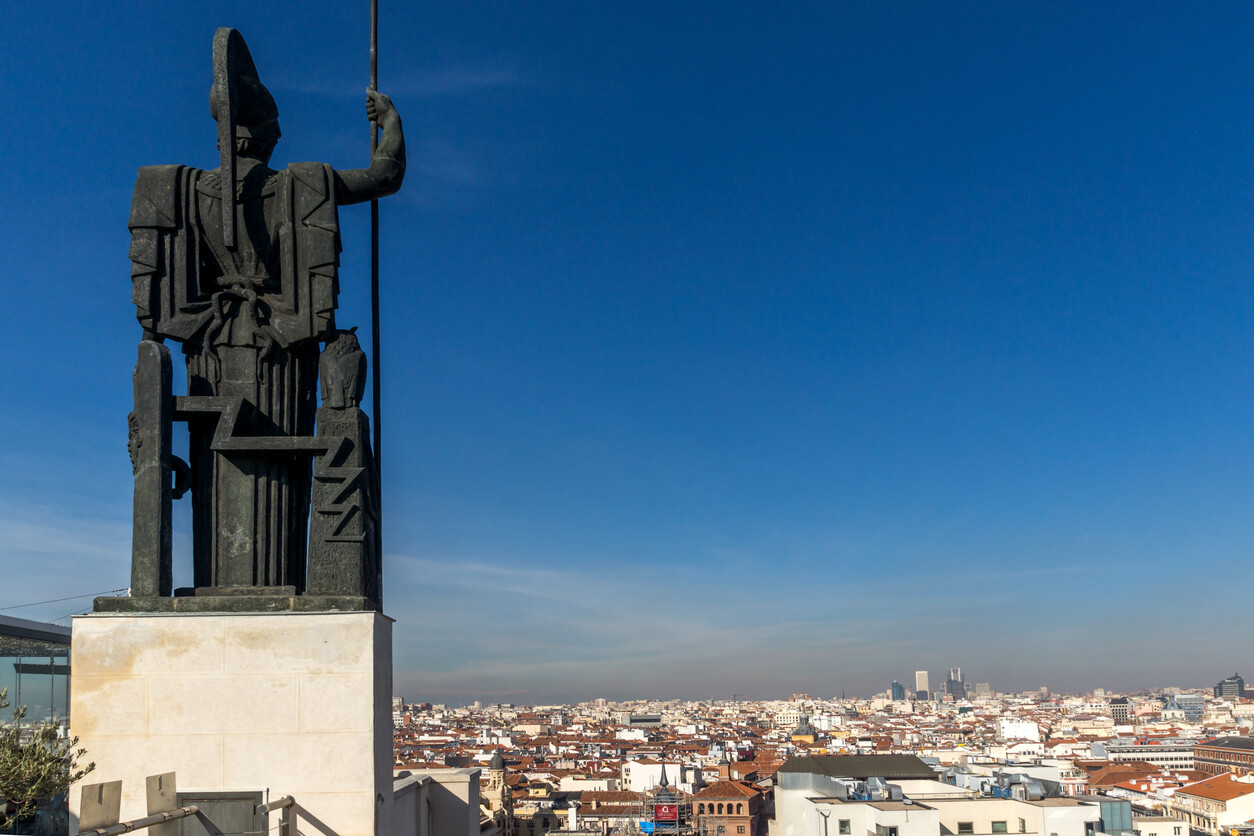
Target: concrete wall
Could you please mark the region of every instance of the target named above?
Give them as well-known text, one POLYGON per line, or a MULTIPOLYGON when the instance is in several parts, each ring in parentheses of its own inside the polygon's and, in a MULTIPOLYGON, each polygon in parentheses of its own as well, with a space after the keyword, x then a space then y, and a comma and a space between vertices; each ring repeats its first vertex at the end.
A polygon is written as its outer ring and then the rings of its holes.
POLYGON ((394 782, 392 814, 385 836, 431 836, 431 819, 428 786, 431 780, 426 777, 407 777, 394 782))
POLYGON ((1140 836, 1187 836, 1187 825, 1180 821, 1169 817, 1161 816, 1133 816, 1133 829, 1140 836))
MULTIPOLYGON (((1100 821, 1100 809, 1097 805, 1084 805, 1072 806, 1041 806, 1041 828, 1040 833, 1044 836, 1084 836, 1086 823, 1100 821)), ((1027 806, 1034 806, 1029 801, 1027 806)))
POLYGON ((398 829, 394 836, 480 836, 480 768, 456 769, 413 770, 405 780, 425 781, 426 796, 429 807, 430 833, 409 833, 398 829))
POLYGON ((959 823, 971 822, 975 836, 985 836, 993 833, 993 821, 1006 822, 1006 832, 1012 836, 1021 832, 1043 836, 1085 836, 1085 822, 1100 822, 1100 810, 1098 806, 1051 799, 1041 803, 1013 799, 978 798, 966 800, 934 800, 926 803, 938 810, 942 835, 959 834, 959 823), (1024 831, 1020 830, 1019 819, 1024 819, 1024 831))
MULTIPOLYGON (((815 836, 822 833, 822 820, 811 799, 818 798, 847 799, 848 793, 844 784, 826 776, 807 773, 777 773, 777 784, 774 790, 775 814, 769 825, 770 836, 815 836)), ((828 836, 838 836, 833 830, 828 836)), ((854 836, 864 836, 856 831, 854 836)))
MULTIPOLYGON (((304 832, 332 836, 372 836, 386 829, 392 803, 391 620, 375 612, 287 613, 227 614, 94 614, 75 618, 73 626, 71 728, 97 766, 90 783, 122 780, 122 821, 146 816, 145 777, 174 771, 179 791, 268 790, 271 798, 293 795, 304 832)), ((72 827, 77 823, 80 795, 77 787, 70 797, 72 827)))

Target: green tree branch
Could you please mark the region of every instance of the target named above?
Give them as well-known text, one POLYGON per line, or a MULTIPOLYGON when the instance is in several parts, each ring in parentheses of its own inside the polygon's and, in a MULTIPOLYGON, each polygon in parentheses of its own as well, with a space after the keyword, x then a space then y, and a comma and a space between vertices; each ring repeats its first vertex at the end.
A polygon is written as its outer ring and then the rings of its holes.
MULTIPOLYGON (((70 786, 95 769, 95 763, 80 766, 79 761, 87 752, 78 746, 78 738, 60 738, 56 724, 49 721, 24 731, 22 721, 27 713, 24 705, 12 710, 12 719, 0 726, 0 801, 7 801, 10 806, 6 813, 0 813, 0 829, 9 830, 20 820, 34 815, 39 799, 62 793, 68 793, 70 786)), ((7 689, 0 688, 0 710, 8 708, 7 689)))

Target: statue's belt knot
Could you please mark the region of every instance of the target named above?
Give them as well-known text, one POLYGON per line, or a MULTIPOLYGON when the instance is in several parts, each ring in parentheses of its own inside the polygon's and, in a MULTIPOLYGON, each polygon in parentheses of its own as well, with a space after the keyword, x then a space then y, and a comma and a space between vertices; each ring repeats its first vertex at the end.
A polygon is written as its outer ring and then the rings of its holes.
POLYGON ((224 274, 216 281, 219 286, 241 293, 243 288, 249 288, 256 290, 261 288, 270 281, 270 277, 263 275, 224 274))
MULTIPOLYGON (((257 289, 268 281, 270 277, 227 274, 218 279, 220 284, 230 286, 214 293, 211 298, 212 319, 206 334, 206 346, 208 353, 216 358, 216 339, 224 327, 226 316, 226 304, 229 299, 242 302, 240 312, 252 326, 254 344, 259 350, 259 361, 267 358, 274 346, 274 339, 269 325, 259 321, 258 307, 267 307, 265 302, 258 299, 257 289)), ((264 380, 264 363, 258 363, 258 380, 264 380)))

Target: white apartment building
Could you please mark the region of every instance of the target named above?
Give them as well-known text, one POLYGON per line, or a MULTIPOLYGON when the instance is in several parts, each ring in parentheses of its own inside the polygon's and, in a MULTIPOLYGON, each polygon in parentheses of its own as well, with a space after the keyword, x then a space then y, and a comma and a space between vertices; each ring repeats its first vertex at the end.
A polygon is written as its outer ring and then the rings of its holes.
POLYGON ((1040 727, 1036 722, 1010 717, 1002 717, 997 720, 998 736, 1005 741, 1012 741, 1017 740, 1037 742, 1041 741, 1040 727))
POLYGON ((820 829, 808 836, 904 836, 938 836, 941 832, 938 812, 935 808, 904 801, 847 801, 836 799, 817 800, 815 806, 820 822, 820 829))
POLYGON ((608 776, 599 777, 572 775, 560 777, 559 790, 564 791, 617 791, 620 787, 620 778, 608 776))
POLYGON ((1047 798, 1036 800, 977 798, 968 800, 934 800, 927 803, 938 810, 941 832, 945 836, 987 836, 991 834, 1019 833, 1040 836, 1092 836, 1100 830, 1101 812, 1099 806, 1070 798, 1047 798))
POLYGON ((1116 739, 1102 744, 1109 759, 1116 762, 1137 762, 1148 763, 1161 769, 1169 771, 1190 770, 1194 769, 1194 746, 1197 741, 1193 739, 1170 741, 1157 740, 1153 742, 1141 743, 1134 740, 1120 740, 1116 739))
MULTIPOLYGON (((650 759, 624 762, 622 766, 622 780, 620 788, 639 793, 645 792, 659 786, 662 778, 663 762, 650 759)), ((699 765, 674 762, 665 762, 665 772, 668 785, 673 789, 691 794, 702 787, 702 771, 699 765)))
POLYGON ((1027 836, 1093 836, 1100 831, 1100 807, 1076 799, 1052 798, 1031 801, 979 797, 975 798, 932 798, 925 802, 909 800, 855 801, 838 798, 814 798, 807 800, 811 809, 801 816, 789 811, 782 816, 779 808, 771 827, 771 836, 996 836, 1020 834, 1027 836))

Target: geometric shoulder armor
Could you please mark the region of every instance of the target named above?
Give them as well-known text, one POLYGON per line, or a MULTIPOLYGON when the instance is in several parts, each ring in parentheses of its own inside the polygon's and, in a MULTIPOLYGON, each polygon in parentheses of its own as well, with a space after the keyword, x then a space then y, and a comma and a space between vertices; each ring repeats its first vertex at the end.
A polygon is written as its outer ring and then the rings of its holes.
POLYGON ((130 257, 132 264, 133 299, 138 319, 145 330, 181 341, 189 339, 211 319, 210 298, 199 290, 200 236, 188 219, 193 212, 195 170, 182 165, 145 166, 139 169, 128 225, 132 234, 130 257))

